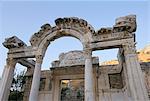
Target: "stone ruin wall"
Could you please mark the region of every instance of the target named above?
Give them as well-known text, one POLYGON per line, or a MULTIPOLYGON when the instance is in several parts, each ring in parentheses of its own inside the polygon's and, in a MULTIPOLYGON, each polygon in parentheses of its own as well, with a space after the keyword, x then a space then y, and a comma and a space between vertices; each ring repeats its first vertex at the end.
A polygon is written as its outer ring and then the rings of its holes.
MULTIPOLYGON (((112 93, 118 92, 119 93, 123 89, 124 83, 123 85, 124 81, 123 75, 122 73, 118 73, 116 69, 117 65, 104 65, 99 67, 99 71, 101 71, 100 76, 100 78, 98 80, 98 86, 102 85, 102 87, 104 91, 103 93, 106 97, 108 95, 104 94, 107 92, 112 93), (110 74, 107 72, 112 71, 115 73, 110 73, 110 74), (110 70, 107 69, 109 68, 110 70), (112 90, 110 91, 107 90, 112 90), (105 84, 103 85, 101 84, 105 84), (106 82, 103 82, 104 81, 106 82)), ((53 82, 55 81, 51 81, 52 76, 51 75, 51 71, 49 70, 43 70, 41 76, 40 90, 39 95, 41 96, 39 96, 41 100, 39 101, 43 101, 44 97, 43 99, 44 96, 49 98, 51 99, 52 95, 51 97, 52 86, 52 82, 53 82), (42 79, 46 81, 42 82, 42 79)), ((144 63, 145 62, 141 63, 141 67, 144 75, 146 87, 147 87, 147 91, 149 95, 150 98, 150 62, 144 63)), ((24 100, 22 101, 28 101, 27 98, 28 100, 31 85, 32 81, 31 82, 32 78, 31 75, 26 75, 26 83, 24 87, 25 92, 24 93, 24 100)), ((78 68, 84 68, 82 67, 75 67, 78 68)), ((71 68, 70 66, 69 68, 71 68)), ((46 101, 45 99, 44 101, 46 101)))
MULTIPOLYGON (((73 74, 76 75, 80 74, 84 74, 84 62, 85 58, 82 51, 71 51, 69 52, 60 54, 59 59, 52 62, 52 66, 50 70, 46 70, 42 71, 40 84, 39 95, 39 101, 43 101, 43 99, 45 99, 45 100, 44 101, 49 101, 47 99, 52 99, 52 95, 54 87, 53 82, 54 84, 55 80, 54 78, 57 76, 65 76, 63 75, 69 76, 73 74)), ((120 68, 120 66, 115 64, 113 65, 100 65, 99 67, 99 61, 97 57, 93 57, 93 68, 95 68, 95 72, 94 72, 97 77, 96 81, 97 83, 99 95, 99 101, 106 101, 112 99, 112 101, 125 101, 123 100, 118 100, 120 99, 124 99, 124 97, 126 98, 124 91, 126 90, 124 73, 123 72, 123 68, 120 68)), ((145 80, 145 84, 147 88, 147 91, 150 97, 150 62, 141 62, 140 64, 144 75, 145 80)), ((24 101, 29 101, 26 99, 28 99, 32 81, 32 74, 31 70, 28 70, 26 74, 26 83, 24 87, 25 92, 24 93, 24 101)), ((83 78, 82 75, 81 78, 83 78)))

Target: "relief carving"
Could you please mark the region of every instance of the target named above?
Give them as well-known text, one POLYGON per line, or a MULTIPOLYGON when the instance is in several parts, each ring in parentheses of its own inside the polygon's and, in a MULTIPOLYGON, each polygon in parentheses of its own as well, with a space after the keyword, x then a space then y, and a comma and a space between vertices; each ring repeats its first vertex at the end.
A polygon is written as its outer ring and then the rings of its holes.
POLYGON ((67 28, 65 29, 72 29, 70 28, 77 30, 77 31, 87 33, 88 31, 92 33, 93 35, 95 32, 95 31, 93 27, 89 24, 88 23, 88 22, 82 19, 76 18, 78 17, 72 17, 68 18, 64 17, 66 18, 59 18, 55 20, 56 25, 61 29, 65 28, 63 29, 67 28))
POLYGON ((93 40, 96 41, 102 41, 115 40, 119 39, 128 38, 134 37, 134 33, 131 33, 136 31, 136 16, 134 15, 127 15, 129 16, 120 17, 116 19, 116 23, 115 24, 112 28, 110 27, 106 28, 102 28, 95 33, 93 35, 93 40))
POLYGON ((127 31, 131 33, 136 31, 136 25, 137 27, 136 22, 136 15, 127 15, 129 16, 120 17, 116 19, 116 23, 113 27, 113 29, 114 33, 118 32, 127 31))
POLYGON ((27 46, 24 42, 17 37, 15 36, 9 38, 8 39, 7 37, 3 43, 3 46, 9 49, 14 48, 24 47, 27 46))
POLYGON ((85 50, 87 51, 82 52, 84 51, 72 51, 65 53, 61 53, 59 56, 59 60, 56 60, 52 62, 52 67, 61 67, 68 66, 81 65, 85 65, 85 62, 86 58, 92 58, 93 65, 94 64, 98 64, 99 62, 98 58, 96 57, 92 57, 92 51, 90 50, 85 50))
POLYGON ((110 27, 106 28, 102 28, 99 30, 97 32, 98 35, 105 34, 111 34, 112 32, 112 28, 110 27))
POLYGON ((52 27, 51 28, 50 24, 46 24, 42 26, 41 27, 40 31, 39 31, 32 36, 30 40, 31 45, 34 46, 39 46, 39 45, 43 38, 47 36, 47 34, 53 33, 52 32, 56 31, 60 34, 56 34, 59 36, 53 37, 55 38, 51 40, 53 40, 62 35, 62 36, 66 34, 67 33, 59 33, 61 29, 72 29, 79 32, 79 33, 84 34, 85 32, 85 34, 89 32, 93 34, 95 33, 95 31, 93 27, 89 24, 85 20, 77 18, 78 17, 68 17, 70 18, 64 17, 66 18, 59 18, 55 20, 56 26, 52 27), (48 32, 50 33, 47 33, 48 32))
POLYGON ((84 55, 82 51, 70 51, 70 52, 62 54, 59 56, 60 60, 61 60, 59 66, 70 66, 75 65, 84 64, 85 59, 84 55))

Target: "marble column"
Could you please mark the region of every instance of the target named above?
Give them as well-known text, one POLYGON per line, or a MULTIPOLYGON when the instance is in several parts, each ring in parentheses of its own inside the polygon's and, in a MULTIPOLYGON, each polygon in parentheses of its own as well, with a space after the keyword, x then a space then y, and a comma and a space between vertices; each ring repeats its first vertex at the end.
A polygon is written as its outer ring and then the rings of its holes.
POLYGON ((1 82, 0 89, 0 101, 8 101, 8 99, 9 95, 12 82, 14 74, 15 64, 16 66, 16 61, 17 60, 13 59, 8 58, 7 60, 7 64, 4 69, 1 82))
POLYGON ((36 62, 33 76, 31 88, 29 99, 29 101, 38 101, 38 96, 40 83, 41 69, 41 68, 43 57, 42 55, 38 55, 37 57, 36 55, 36 62))
POLYGON ((123 47, 125 59, 126 66, 127 78, 128 81, 127 82, 129 90, 131 97, 133 100, 134 101, 149 101, 148 97, 148 93, 147 92, 145 83, 141 68, 138 60, 135 47, 135 43, 133 42, 126 42, 128 43, 124 43, 123 47))
POLYGON ((85 95, 85 101, 95 101, 96 99, 95 92, 95 88, 94 77, 92 65, 92 51, 90 50, 86 50, 84 51, 86 59, 85 62, 85 77, 84 75, 85 79, 85 93, 84 91, 85 95))

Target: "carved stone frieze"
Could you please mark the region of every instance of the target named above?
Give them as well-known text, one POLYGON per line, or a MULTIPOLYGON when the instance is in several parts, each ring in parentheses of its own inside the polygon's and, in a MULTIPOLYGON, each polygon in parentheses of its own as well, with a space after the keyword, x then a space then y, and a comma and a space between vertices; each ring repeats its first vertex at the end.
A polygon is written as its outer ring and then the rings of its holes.
POLYGON ((82 51, 70 51, 70 52, 63 54, 62 54, 59 56, 61 61, 60 62, 59 66, 69 66, 77 64, 75 65, 79 64, 78 65, 80 64, 84 64, 85 59, 84 55, 82 51))
POLYGON ((98 32, 97 33, 97 34, 93 36, 93 40, 96 42, 99 42, 110 41, 124 39, 133 38, 134 36, 134 34, 132 33, 126 32, 128 31, 122 31, 124 32, 110 33, 104 33, 106 34, 98 32), (98 33, 99 33, 99 34, 98 35, 98 33))
MULTIPOLYGON (((40 43, 44 37, 45 37, 49 34, 55 31, 57 31, 58 34, 51 40, 53 40, 62 35, 63 36, 67 34, 68 35, 64 30, 64 34, 62 31, 61 33, 61 29, 71 29, 76 31, 80 33, 81 34, 85 34, 89 32, 93 34, 95 33, 95 31, 93 27, 89 24, 85 20, 77 18, 78 17, 68 17, 70 18, 64 17, 66 18, 59 18, 55 20, 56 26, 52 27, 48 24, 46 24, 42 26, 41 27, 40 31, 36 33, 31 37, 30 42, 32 46, 39 46, 40 43)), ((71 37, 71 34, 70 35, 71 37)))
POLYGON ((73 22, 75 24, 80 24, 78 25, 86 27, 88 25, 87 21, 86 21, 82 19, 80 19, 76 17, 71 17, 69 18, 59 18, 55 20, 55 22, 57 26, 61 26, 61 24, 66 24, 71 25, 72 24, 73 26, 73 22))
POLYGON ((110 27, 106 28, 102 28, 99 30, 97 32, 98 35, 105 34, 111 34, 112 32, 112 28, 110 27))
POLYGON ((17 37, 15 36, 11 36, 13 37, 8 38, 7 37, 3 43, 4 47, 9 48, 7 49, 16 48, 23 47, 27 46, 24 42, 17 37))
POLYGON ((99 62, 98 58, 96 57, 92 57, 94 58, 90 57, 93 55, 91 55, 91 51, 86 51, 85 53, 82 51, 72 51, 65 53, 61 53, 59 56, 59 60, 53 61, 52 63, 52 67, 61 67, 68 66, 81 65, 85 65, 86 54, 88 58, 88 55, 91 59, 92 58, 93 64, 98 64, 99 62))
POLYGON ((67 17, 63 18, 59 18, 55 20, 56 25, 60 28, 63 29, 74 29, 81 32, 87 33, 88 31, 92 33, 93 35, 95 32, 95 31, 93 27, 89 24, 88 23, 88 22, 82 19, 80 19, 76 17, 72 17, 66 18, 67 17))
POLYGON ((131 33, 136 31, 136 15, 127 15, 129 16, 120 17, 116 19, 116 23, 113 27, 113 31, 115 32, 118 32, 127 31, 131 33))
POLYGON ((98 42, 103 41, 105 41, 114 40, 128 38, 134 37, 134 33, 132 33, 136 31, 136 16, 134 15, 127 15, 129 16, 120 17, 116 19, 116 23, 115 24, 112 28, 110 27, 106 28, 102 28, 95 33, 94 34, 92 37, 93 37, 93 39, 95 42, 100 41, 98 42))

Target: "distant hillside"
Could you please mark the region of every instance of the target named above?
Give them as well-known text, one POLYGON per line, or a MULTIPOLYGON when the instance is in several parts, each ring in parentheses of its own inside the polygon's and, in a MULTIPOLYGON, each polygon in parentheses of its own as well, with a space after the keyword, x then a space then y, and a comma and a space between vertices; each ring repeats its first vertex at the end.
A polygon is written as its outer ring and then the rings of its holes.
MULTIPOLYGON (((142 49, 137 51, 139 61, 142 62, 150 62, 150 45, 148 45, 142 49)), ((116 60, 109 60, 111 61, 106 61, 100 64, 103 65, 111 65, 118 64, 118 61, 116 60)))

